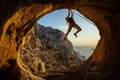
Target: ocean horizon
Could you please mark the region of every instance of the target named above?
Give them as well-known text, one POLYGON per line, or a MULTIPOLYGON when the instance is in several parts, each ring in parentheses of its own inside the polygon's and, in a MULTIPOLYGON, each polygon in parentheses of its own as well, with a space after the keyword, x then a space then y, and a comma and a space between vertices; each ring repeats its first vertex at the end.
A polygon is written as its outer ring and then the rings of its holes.
POLYGON ((89 58, 92 54, 94 50, 96 47, 97 46, 91 45, 82 45, 78 46, 73 46, 73 48, 75 51, 76 52, 80 54, 78 55, 81 55, 85 57, 85 60, 89 58))

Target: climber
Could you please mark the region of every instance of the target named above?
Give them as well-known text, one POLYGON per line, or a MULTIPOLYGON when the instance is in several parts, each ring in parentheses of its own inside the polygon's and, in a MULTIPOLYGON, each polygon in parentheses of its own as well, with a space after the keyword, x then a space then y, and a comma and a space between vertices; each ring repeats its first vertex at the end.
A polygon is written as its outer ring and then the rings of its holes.
POLYGON ((75 22, 73 18, 73 13, 71 9, 68 9, 68 15, 65 19, 68 24, 68 29, 65 35, 64 40, 66 40, 67 36, 71 30, 72 28, 72 27, 77 29, 77 30, 74 34, 75 37, 77 37, 77 33, 81 31, 81 29, 75 22), (70 15, 71 15, 71 16, 70 17, 70 15))

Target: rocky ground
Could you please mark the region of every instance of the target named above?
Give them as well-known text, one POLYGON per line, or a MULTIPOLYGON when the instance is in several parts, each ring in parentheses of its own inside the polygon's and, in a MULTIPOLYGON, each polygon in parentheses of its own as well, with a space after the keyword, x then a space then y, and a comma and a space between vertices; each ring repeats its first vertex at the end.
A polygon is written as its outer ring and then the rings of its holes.
POLYGON ((21 51, 21 57, 23 61, 29 68, 33 73, 33 74, 43 76, 42 74, 45 73, 44 76, 47 75, 48 75, 48 73, 58 72, 58 74, 60 70, 62 72, 67 71, 68 71, 68 68, 82 64, 84 61, 81 60, 77 55, 73 48, 73 46, 71 42, 68 39, 64 41, 63 39, 65 35, 64 33, 59 30, 55 29, 53 29, 50 27, 45 27, 37 23, 34 26, 34 27, 29 33, 26 39, 26 42, 24 46, 21 51))

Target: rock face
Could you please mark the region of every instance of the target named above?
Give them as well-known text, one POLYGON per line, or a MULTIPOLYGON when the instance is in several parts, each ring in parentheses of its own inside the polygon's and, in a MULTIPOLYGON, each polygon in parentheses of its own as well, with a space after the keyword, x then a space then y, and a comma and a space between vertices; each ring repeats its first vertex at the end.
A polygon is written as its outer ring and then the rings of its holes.
MULTIPOLYGON (((25 74, 28 78, 30 80, 30 79, 35 80, 40 80, 41 78, 34 75, 29 71, 26 69, 22 63, 21 59, 19 56, 19 52, 22 47, 23 47, 26 36, 29 31, 38 19, 45 15, 46 14, 55 10, 68 8, 72 8, 77 10, 92 21, 93 21, 99 30, 100 34, 100 39, 96 48, 93 54, 87 61, 84 66, 84 68, 92 69, 94 73, 94 71, 100 72, 99 76, 93 76, 95 73, 84 74, 85 79, 81 79, 83 80, 87 79, 90 80, 116 80, 120 79, 120 60, 119 62, 120 56, 120 39, 118 34, 120 34, 120 8, 119 3, 120 5, 120 0, 71 0, 73 1, 67 0, 16 0, 1 0, 0 5, 0 13, 3 15, 0 15, 0 78, 3 80, 10 80, 11 78, 14 80, 20 80, 22 75, 23 77, 25 74), (91 67, 85 67, 89 65, 91 65, 91 67)), ((87 70, 83 70, 84 73, 87 70)))
POLYGON ((45 27, 37 23, 34 25, 34 29, 32 29, 29 33, 26 38, 26 42, 22 50, 21 51, 21 56, 23 60, 24 63, 27 64, 33 73, 38 73, 45 72, 46 69, 47 73, 49 71, 53 71, 57 70, 55 71, 67 70, 67 68, 79 65, 82 63, 82 59, 81 61, 77 56, 76 53, 73 49, 73 45, 72 44, 69 40, 65 40, 65 42, 63 39, 65 35, 64 33, 56 29, 52 29, 51 27, 45 27), (41 43, 42 45, 42 46, 40 45, 41 43))

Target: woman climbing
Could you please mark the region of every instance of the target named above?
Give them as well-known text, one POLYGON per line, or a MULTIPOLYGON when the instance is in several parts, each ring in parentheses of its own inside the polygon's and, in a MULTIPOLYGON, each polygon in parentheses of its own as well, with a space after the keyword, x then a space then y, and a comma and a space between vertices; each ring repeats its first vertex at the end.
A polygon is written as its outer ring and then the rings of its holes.
POLYGON ((68 8, 68 15, 65 19, 68 24, 68 29, 65 35, 64 39, 65 41, 67 37, 72 28, 72 27, 77 29, 78 30, 74 33, 75 37, 77 37, 77 33, 81 31, 81 29, 75 22, 73 18, 73 13, 70 8, 69 10, 68 8), (71 15, 71 16, 70 17, 70 15, 71 15))

